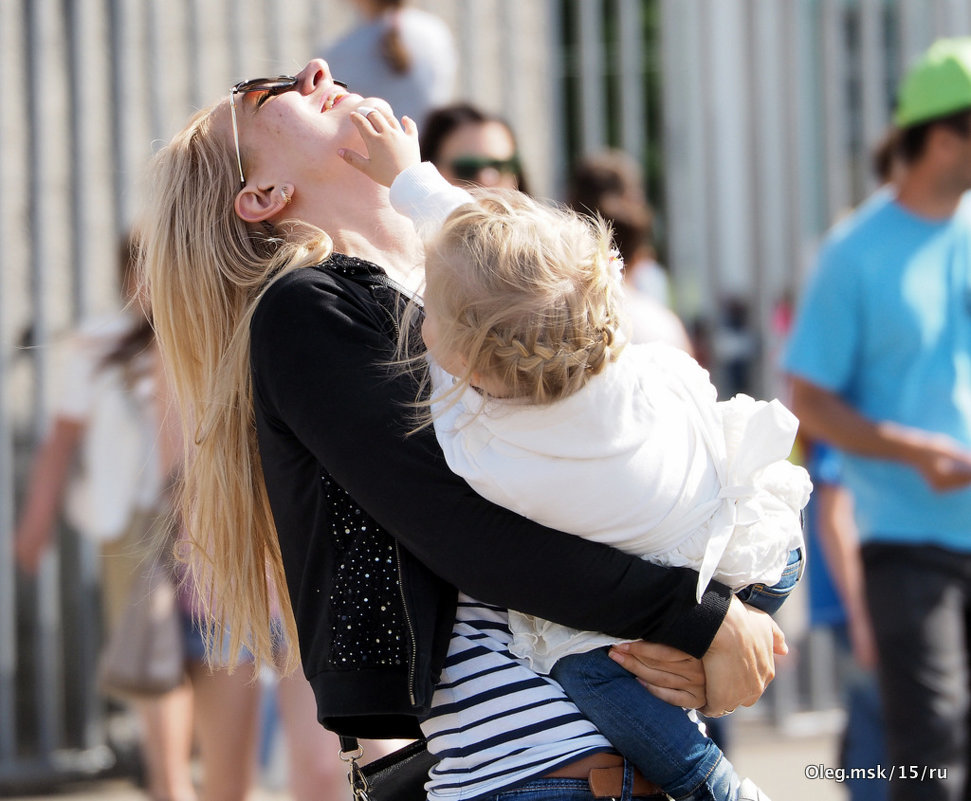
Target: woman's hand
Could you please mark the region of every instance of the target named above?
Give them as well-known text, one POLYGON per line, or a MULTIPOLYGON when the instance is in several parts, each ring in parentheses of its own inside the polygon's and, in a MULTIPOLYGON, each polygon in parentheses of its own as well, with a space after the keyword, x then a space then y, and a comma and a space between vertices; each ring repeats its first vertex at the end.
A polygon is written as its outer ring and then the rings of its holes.
POLYGON ((706 678, 702 661, 670 646, 642 641, 614 645, 609 652, 612 659, 636 676, 641 683, 655 696, 671 704, 686 708, 700 708, 706 704, 706 678))
POLYGON ((706 679, 707 702, 700 710, 705 716, 716 717, 731 713, 738 706, 750 706, 758 700, 775 675, 774 655, 788 653, 784 634, 768 614, 746 606, 733 596, 727 615, 702 660, 706 679))
POLYGON ((729 610, 708 651, 701 660, 669 646, 641 641, 614 645, 609 656, 637 677, 650 692, 666 702, 686 708, 696 708, 709 717, 719 717, 734 711, 737 706, 752 706, 775 676, 774 655, 788 653, 783 633, 768 614, 743 605, 737 598, 733 598, 729 610))
POLYGON ((350 149, 342 148, 338 152, 344 160, 379 184, 390 187, 395 178, 407 168, 420 163, 417 125, 406 115, 400 123, 390 110, 362 105, 355 111, 351 112, 350 118, 360 133, 368 152, 367 157, 350 149))

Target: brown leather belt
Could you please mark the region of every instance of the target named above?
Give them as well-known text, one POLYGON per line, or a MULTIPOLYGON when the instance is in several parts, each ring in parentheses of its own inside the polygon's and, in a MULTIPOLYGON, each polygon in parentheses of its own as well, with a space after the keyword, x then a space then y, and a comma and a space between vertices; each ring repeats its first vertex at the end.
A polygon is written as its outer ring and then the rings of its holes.
MULTIPOLYGON (((597 753, 572 762, 546 775, 547 778, 571 778, 588 780, 592 795, 596 798, 621 798, 623 785, 624 761, 620 755, 609 753, 597 753)), ((656 797, 661 800, 668 798, 659 786, 649 781, 635 770, 633 776, 633 795, 639 797, 656 797)))

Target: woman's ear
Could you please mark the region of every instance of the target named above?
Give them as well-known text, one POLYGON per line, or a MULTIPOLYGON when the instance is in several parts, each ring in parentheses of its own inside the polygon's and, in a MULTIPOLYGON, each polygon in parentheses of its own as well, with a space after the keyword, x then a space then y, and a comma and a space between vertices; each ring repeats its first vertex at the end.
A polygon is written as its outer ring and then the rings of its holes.
POLYGON ((234 202, 234 207, 238 217, 248 223, 260 223, 273 217, 292 202, 294 188, 290 183, 279 186, 260 187, 246 186, 237 193, 234 202))

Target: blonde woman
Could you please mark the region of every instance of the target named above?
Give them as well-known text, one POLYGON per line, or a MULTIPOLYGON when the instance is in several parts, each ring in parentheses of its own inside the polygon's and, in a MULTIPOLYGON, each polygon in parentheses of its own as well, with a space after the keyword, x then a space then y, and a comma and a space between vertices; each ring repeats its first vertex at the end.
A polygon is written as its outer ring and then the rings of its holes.
POLYGON ((411 223, 391 208, 386 190, 344 162, 338 150, 363 146, 350 114, 365 101, 335 81, 326 62, 317 60, 292 78, 260 79, 237 84, 227 98, 200 112, 154 159, 142 246, 159 339, 188 426, 184 508, 191 539, 188 562, 211 621, 214 644, 228 631, 232 655, 245 643, 258 660, 271 659, 270 587, 278 588, 287 635, 315 691, 320 721, 343 734, 384 738, 415 736, 450 715, 457 726, 434 747, 442 758, 427 786, 429 797, 499 798, 510 787, 532 786, 535 799, 590 799, 589 770, 606 765, 618 797, 633 798, 629 771, 555 684, 517 664, 505 648, 508 606, 573 626, 661 644, 633 644, 617 655, 671 702, 721 711, 756 700, 772 676, 775 631, 767 616, 747 611, 722 584, 712 584, 697 603, 693 570, 657 567, 616 550, 542 527, 482 499, 448 469, 431 431, 407 437, 414 384, 390 370, 404 298, 422 283, 420 246, 411 223), (447 703, 432 695, 438 681, 449 685, 447 703), (458 604, 455 587, 469 594, 458 604))

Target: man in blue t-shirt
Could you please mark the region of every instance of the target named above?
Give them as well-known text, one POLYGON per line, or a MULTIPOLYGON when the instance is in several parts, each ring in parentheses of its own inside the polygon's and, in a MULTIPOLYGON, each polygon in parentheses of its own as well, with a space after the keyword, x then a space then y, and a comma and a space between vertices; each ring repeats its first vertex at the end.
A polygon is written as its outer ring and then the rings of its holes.
POLYGON ((971 296, 971 196, 964 195, 971 187, 971 39, 938 40, 907 75, 901 86, 895 118, 903 174, 894 188, 880 190, 829 234, 801 304, 782 364, 793 380, 793 406, 806 436, 829 442, 845 452, 844 479, 853 494, 861 539, 867 599, 876 637, 890 760, 898 773, 888 785, 893 801, 965 798, 969 757, 969 707, 971 703, 971 296))

